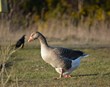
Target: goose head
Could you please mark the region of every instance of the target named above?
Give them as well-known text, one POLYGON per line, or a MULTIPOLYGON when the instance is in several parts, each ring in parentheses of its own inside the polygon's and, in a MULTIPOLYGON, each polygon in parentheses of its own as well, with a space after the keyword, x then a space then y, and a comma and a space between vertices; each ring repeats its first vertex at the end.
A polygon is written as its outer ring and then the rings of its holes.
POLYGON ((39 39, 37 38, 41 35, 40 32, 33 32, 30 36, 28 40, 28 42, 30 42, 36 39, 39 39))

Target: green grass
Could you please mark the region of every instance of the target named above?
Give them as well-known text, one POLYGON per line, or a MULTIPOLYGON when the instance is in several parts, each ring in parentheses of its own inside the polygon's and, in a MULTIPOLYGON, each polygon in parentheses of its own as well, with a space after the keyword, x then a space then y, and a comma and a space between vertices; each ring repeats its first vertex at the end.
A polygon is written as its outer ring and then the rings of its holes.
POLYGON ((7 84, 6 83, 6 87, 110 87, 110 50, 109 48, 97 49, 79 49, 89 54, 90 56, 86 58, 82 59, 81 63, 79 68, 77 69, 72 73, 73 77, 71 78, 64 79, 64 78, 57 80, 52 79, 55 77, 58 77, 59 75, 51 66, 45 63, 42 59, 40 55, 40 49, 36 47, 32 47, 28 46, 27 48, 27 46, 23 49, 21 49, 16 52, 10 57, 9 62, 10 60, 13 64, 13 65, 7 68, 7 72, 12 74, 7 84))

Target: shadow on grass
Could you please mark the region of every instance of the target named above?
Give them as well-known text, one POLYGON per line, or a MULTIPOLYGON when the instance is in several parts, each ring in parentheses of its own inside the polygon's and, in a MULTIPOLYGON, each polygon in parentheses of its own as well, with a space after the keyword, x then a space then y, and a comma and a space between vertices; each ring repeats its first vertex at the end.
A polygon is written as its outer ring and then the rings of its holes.
POLYGON ((85 74, 75 75, 72 77, 78 77, 89 76, 96 76, 100 74, 98 73, 94 73, 96 74, 85 74))
MULTIPOLYGON (((96 74, 85 74, 75 75, 72 77, 79 77, 92 76, 97 76, 101 74, 97 73, 94 73, 96 74)), ((101 75, 104 75, 102 76, 110 75, 110 72, 107 73, 101 75)))

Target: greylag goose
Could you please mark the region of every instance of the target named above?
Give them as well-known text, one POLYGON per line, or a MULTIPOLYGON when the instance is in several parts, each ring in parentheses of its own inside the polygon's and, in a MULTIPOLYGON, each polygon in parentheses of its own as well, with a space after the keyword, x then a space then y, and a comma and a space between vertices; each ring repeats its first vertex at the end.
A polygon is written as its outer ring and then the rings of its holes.
POLYGON ((60 74, 59 78, 63 77, 67 78, 71 77, 70 73, 77 68, 80 64, 80 59, 89 56, 81 51, 74 50, 66 48, 60 47, 55 47, 49 46, 44 35, 43 35, 39 32, 35 32, 31 34, 28 40, 28 42, 30 42, 36 39, 38 39, 40 41, 41 47, 41 56, 44 61, 49 64, 54 68, 55 68, 56 71, 60 74))

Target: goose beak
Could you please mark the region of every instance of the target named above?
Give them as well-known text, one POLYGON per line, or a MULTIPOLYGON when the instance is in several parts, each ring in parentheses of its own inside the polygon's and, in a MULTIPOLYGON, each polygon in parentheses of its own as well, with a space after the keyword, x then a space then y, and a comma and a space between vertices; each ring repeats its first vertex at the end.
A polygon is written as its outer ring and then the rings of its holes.
POLYGON ((33 40, 33 38, 31 36, 28 40, 28 42, 34 41, 33 40))

